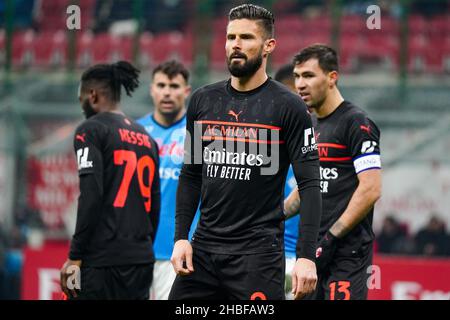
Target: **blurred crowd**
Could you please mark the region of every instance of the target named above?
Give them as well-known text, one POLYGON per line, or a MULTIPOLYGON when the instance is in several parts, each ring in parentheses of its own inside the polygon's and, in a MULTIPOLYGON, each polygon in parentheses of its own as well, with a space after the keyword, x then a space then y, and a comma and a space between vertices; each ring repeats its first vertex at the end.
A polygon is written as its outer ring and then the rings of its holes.
MULTIPOLYGON (((223 72, 224 28, 226 24, 226 14, 233 6, 243 3, 239 0, 224 1, 174 0, 15 0, 13 10, 8 10, 5 0, 0 0, 0 68, 11 56, 10 62, 14 70, 33 68, 50 69, 74 65, 81 69, 90 64, 134 59, 141 66, 156 65, 166 60, 176 58, 189 67, 206 52, 207 58, 202 63, 209 64, 210 69, 223 72), (81 12, 80 31, 74 39, 67 34, 68 4, 78 3, 81 12), (12 17, 13 33, 6 32, 6 17, 12 17), (5 55, 7 39, 12 38, 11 55, 5 55)), ((345 73, 359 73, 367 71, 380 71, 395 72, 406 66, 409 73, 450 74, 450 19, 450 2, 446 0, 377 1, 351 0, 332 1, 328 0, 252 0, 256 4, 272 7, 276 17, 276 38, 280 44, 271 59, 271 67, 278 68, 291 61, 292 57, 299 49, 312 43, 328 43, 338 48, 341 71, 345 73), (367 9, 374 4, 379 6, 382 30, 367 29, 366 21, 368 14, 367 9), (401 20, 408 25, 407 54, 400 49, 406 44, 400 40, 401 20), (338 29, 334 25, 336 12, 340 12, 340 24, 338 29), (400 19, 406 13, 407 19, 400 19)))
POLYGON ((402 223, 397 220, 393 214, 385 218, 381 231, 376 237, 377 251, 384 254, 418 255, 427 256, 450 256, 450 235, 447 230, 445 223, 438 215, 433 215, 427 224, 415 234, 410 234, 408 224, 402 223))
MULTIPOLYGON (((232 7, 243 2, 238 0, 227 1, 223 0, 218 0, 201 3, 195 0, 161 0, 143 1, 136 7, 133 0, 79 0, 78 4, 89 12, 89 28, 96 32, 103 32, 108 30, 112 24, 118 21, 123 21, 134 19, 137 15, 141 17, 143 24, 143 29, 154 33, 177 30, 182 31, 188 23, 189 14, 186 12, 191 12, 198 7, 206 8, 220 17, 232 7)), ((32 27, 38 30, 42 19, 49 18, 44 16, 47 11, 54 14, 59 11, 65 15, 65 10, 58 10, 76 2, 67 0, 14 0, 14 24, 16 28, 28 28, 32 27)), ((253 3, 262 5, 272 3, 273 11, 278 14, 296 13, 315 16, 326 10, 330 10, 333 2, 328 0, 292 0, 274 1, 254 0, 253 3)), ((401 0, 392 1, 382 0, 375 1, 355 0, 343 0, 341 2, 344 14, 357 14, 366 15, 367 7, 374 4, 379 6, 382 13, 398 17, 401 13, 401 0)), ((447 11, 449 5, 447 1, 440 1, 414 0, 409 2, 410 14, 418 14, 429 16, 440 14, 447 11)), ((0 27, 4 26, 4 14, 6 10, 6 0, 0 0, 0 27)))
MULTIPOLYGON (((107 31, 114 22, 134 19, 137 16, 141 16, 143 20, 143 29, 155 33, 170 30, 182 30, 189 16, 186 12, 189 3, 194 1, 168 0, 162 0, 142 1, 136 2, 139 6, 134 5, 134 1, 126 0, 79 0, 78 4, 82 8, 83 20, 88 20, 87 27, 95 32, 102 32, 107 31)), ((32 28, 38 31, 46 25, 45 20, 56 25, 60 23, 61 18, 66 17, 66 9, 68 5, 76 3, 75 1, 61 0, 14 0, 14 10, 13 21, 15 29, 21 29, 32 28)), ((0 0, 0 28, 5 25, 4 16, 7 9, 6 0, 0 0)))

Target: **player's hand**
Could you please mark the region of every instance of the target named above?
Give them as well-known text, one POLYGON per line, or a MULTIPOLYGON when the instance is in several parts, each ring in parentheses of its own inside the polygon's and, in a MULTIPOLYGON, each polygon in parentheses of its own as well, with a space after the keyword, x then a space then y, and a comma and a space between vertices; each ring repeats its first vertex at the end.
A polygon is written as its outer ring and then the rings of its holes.
POLYGON ((317 275, 316 266, 314 262, 308 259, 303 258, 299 258, 296 262, 294 268, 292 272, 292 292, 295 300, 301 299, 308 294, 313 293, 316 288, 318 277, 317 279, 317 275))
POLYGON ((175 271, 179 275, 188 275, 194 272, 193 264, 192 260, 193 252, 193 248, 188 240, 179 240, 175 243, 171 259, 171 262, 175 271))
POLYGON ((73 275, 77 272, 80 272, 80 269, 82 262, 81 260, 72 260, 68 259, 64 264, 60 272, 60 282, 61 288, 63 292, 66 296, 68 298, 75 298, 78 296, 77 293, 76 288, 70 289, 68 287, 68 278, 73 275))
POLYGON ((337 246, 338 242, 338 238, 336 237, 328 231, 324 236, 319 242, 316 252, 316 261, 317 269, 319 272, 323 271, 332 259, 335 253, 337 246))

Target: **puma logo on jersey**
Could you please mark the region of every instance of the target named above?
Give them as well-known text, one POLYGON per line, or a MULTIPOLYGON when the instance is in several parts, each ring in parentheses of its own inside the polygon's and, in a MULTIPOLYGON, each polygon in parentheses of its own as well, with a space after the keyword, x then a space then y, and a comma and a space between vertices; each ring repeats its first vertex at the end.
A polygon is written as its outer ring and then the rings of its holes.
POLYGON ((239 117, 242 112, 241 110, 237 115, 233 110, 230 110, 228 113, 228 115, 235 117, 237 123, 238 121, 239 123, 239 117))
POLYGON ((76 140, 80 140, 81 142, 85 143, 85 138, 86 134, 77 134, 76 136, 76 140))
POLYGON ((91 168, 93 167, 93 163, 92 161, 88 161, 89 149, 90 148, 86 147, 77 150, 77 156, 78 170, 87 169, 87 168, 91 168))
POLYGON ((361 130, 366 131, 369 135, 371 130, 370 125, 367 126, 361 125, 360 128, 361 130))

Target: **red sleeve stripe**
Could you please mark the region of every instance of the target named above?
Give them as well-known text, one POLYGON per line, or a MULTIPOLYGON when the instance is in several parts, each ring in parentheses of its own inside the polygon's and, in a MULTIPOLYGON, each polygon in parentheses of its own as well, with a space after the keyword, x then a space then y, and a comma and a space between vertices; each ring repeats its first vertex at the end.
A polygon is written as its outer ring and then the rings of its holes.
POLYGON ((339 144, 331 143, 318 143, 318 147, 326 147, 338 149, 346 149, 347 147, 347 146, 339 144))
POLYGON ((331 161, 338 162, 350 161, 353 159, 350 157, 320 157, 320 161, 327 162, 333 162, 331 161))

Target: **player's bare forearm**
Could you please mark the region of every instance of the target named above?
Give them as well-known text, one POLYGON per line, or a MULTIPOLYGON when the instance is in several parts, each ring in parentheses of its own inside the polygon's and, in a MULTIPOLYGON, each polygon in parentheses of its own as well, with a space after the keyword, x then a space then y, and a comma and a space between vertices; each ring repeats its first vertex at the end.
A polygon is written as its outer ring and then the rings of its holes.
POLYGON ((300 196, 298 190, 298 188, 295 188, 284 201, 284 207, 285 219, 287 219, 291 218, 299 213, 300 203, 300 196))
POLYGON ((367 214, 381 195, 381 170, 369 170, 358 175, 359 180, 359 184, 352 197, 345 211, 330 229, 331 233, 338 238, 342 238, 352 230, 367 214))

